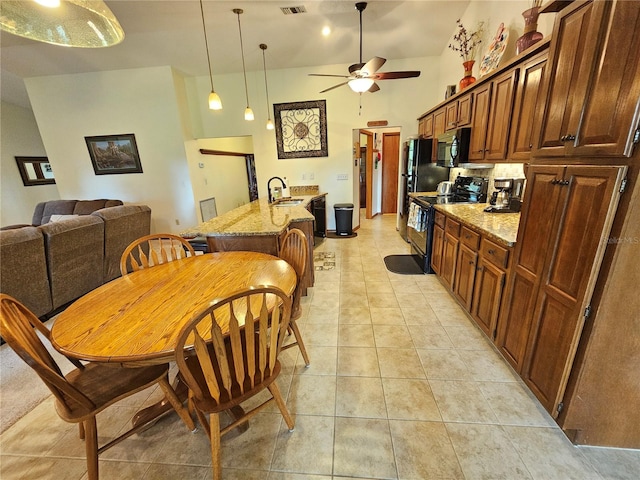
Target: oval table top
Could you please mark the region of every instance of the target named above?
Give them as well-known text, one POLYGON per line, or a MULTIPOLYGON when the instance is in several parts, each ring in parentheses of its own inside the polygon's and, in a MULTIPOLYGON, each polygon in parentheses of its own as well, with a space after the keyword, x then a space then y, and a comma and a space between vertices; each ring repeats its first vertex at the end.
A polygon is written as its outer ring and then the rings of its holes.
POLYGON ((141 364, 162 363, 173 359, 175 343, 182 326, 215 298, 227 296, 236 291, 250 286, 269 285, 276 286, 289 295, 293 295, 297 280, 294 269, 284 260, 264 253, 235 251, 198 255, 134 272, 105 284, 80 298, 57 316, 51 331, 52 344, 58 351, 69 357, 89 361, 129 364, 141 364))

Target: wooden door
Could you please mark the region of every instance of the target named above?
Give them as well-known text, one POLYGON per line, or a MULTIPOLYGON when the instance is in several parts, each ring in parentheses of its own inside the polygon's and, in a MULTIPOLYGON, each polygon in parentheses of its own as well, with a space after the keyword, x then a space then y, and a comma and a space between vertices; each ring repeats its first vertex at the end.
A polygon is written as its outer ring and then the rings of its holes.
POLYGON ((561 191, 558 198, 556 221, 552 230, 550 247, 546 253, 541 284, 534 313, 531 333, 528 340, 523 379, 545 407, 554 417, 558 415, 557 407, 562 398, 584 322, 584 310, 589 304, 617 206, 619 195, 619 188, 627 167, 567 166, 563 179, 554 187, 561 191))
POLYGON ((400 138, 399 131, 394 133, 383 133, 382 170, 382 214, 397 213, 398 191, 399 158, 400 138))
POLYGON ((420 119, 419 122, 419 136, 422 138, 429 138, 433 137, 433 114, 432 114, 420 119))
POLYGON ((459 245, 458 255, 455 272, 455 288, 454 292, 456 296, 462 303, 465 307, 467 311, 471 311, 471 304, 473 295, 474 285, 476 274, 477 252, 463 244, 459 245))
POLYGON ((527 185, 516 245, 515 256, 512 273, 510 277, 506 299, 500 319, 496 344, 503 355, 518 373, 522 371, 526 347, 538 290, 547 250, 552 231, 560 189, 556 187, 558 181, 563 178, 564 166, 539 166, 535 165, 527 170, 527 185))
POLYGON ((457 126, 460 127, 468 126, 471 122, 472 110, 471 112, 472 102, 472 94, 470 93, 458 99, 458 107, 457 126))
POLYGON ((431 266, 436 274, 440 274, 442 262, 444 241, 444 229, 435 224, 433 234, 432 247, 431 266))
POLYGON ((534 154, 540 156, 564 156, 565 152, 566 135, 570 133, 569 122, 573 108, 580 108, 586 92, 586 85, 582 83, 588 81, 579 77, 580 65, 588 60, 595 50, 596 35, 590 35, 589 26, 594 16, 594 2, 576 1, 561 12, 555 22, 548 65, 549 75, 545 78, 536 108, 535 132, 536 150, 534 154), (582 96, 578 95, 581 90, 582 96))
POLYGON ((491 83, 489 82, 473 93, 473 101, 471 134, 469 152, 469 160, 483 160, 485 152, 485 142, 487 130, 489 110, 489 106, 491 91, 491 83))
POLYGON ((611 20, 601 22, 600 48, 594 62, 583 62, 579 76, 591 78, 583 108, 572 110, 569 124, 571 129, 577 130, 575 143, 568 143, 568 154, 575 156, 632 156, 634 135, 637 127, 637 116, 640 109, 640 1, 617 1, 615 2, 600 2, 606 4, 598 7, 594 14, 606 7, 610 7, 611 13, 602 12, 604 17, 611 20))
POLYGON ((535 57, 524 64, 521 68, 519 76, 510 135, 509 158, 514 161, 518 160, 527 161, 530 159, 531 151, 533 147, 533 141, 532 137, 534 122, 535 108, 539 92, 542 79, 547 61, 548 51, 543 54, 535 57))
POLYGON ((432 160, 434 163, 437 159, 437 136, 445 132, 446 113, 444 107, 433 114, 433 137, 434 139, 432 147, 432 160))
POLYGON ((477 324, 485 333, 490 339, 494 338, 501 302, 506 273, 482 258, 478 262, 478 263, 472 307, 470 311, 477 324))
POLYGON ((453 290, 454 286, 454 276, 456 268, 459 239, 447 233, 444 235, 441 277, 449 289, 453 290))
POLYGON ((518 77, 519 69, 516 68, 501 75, 492 81, 492 91, 485 144, 485 152, 484 159, 494 161, 506 160, 507 156, 508 141, 513 109, 515 88, 518 77))
POLYGON ((445 126, 446 130, 455 129, 458 123, 458 101, 453 101, 446 105, 445 110, 445 126))

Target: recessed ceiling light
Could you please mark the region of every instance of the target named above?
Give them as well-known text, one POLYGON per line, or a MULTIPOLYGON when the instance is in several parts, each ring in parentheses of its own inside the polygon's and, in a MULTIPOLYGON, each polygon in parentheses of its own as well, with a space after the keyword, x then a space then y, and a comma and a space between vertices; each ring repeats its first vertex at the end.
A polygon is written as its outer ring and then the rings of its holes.
POLYGON ((322 35, 325 36, 329 36, 331 33, 331 28, 328 26, 324 26, 322 29, 322 35))

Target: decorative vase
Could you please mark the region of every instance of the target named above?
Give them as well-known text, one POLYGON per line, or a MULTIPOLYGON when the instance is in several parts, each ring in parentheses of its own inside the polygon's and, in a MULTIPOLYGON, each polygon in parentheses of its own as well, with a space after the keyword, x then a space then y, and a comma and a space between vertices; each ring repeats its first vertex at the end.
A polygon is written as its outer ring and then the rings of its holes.
POLYGON ((516 40, 516 54, 519 54, 534 44, 542 40, 543 36, 540 32, 536 31, 537 27, 537 22, 539 14, 539 7, 534 7, 527 10, 522 13, 525 23, 524 34, 516 40))
POLYGON ((459 84, 460 90, 462 90, 476 81, 476 78, 472 76, 472 71, 475 60, 471 60, 463 62, 464 72, 464 77, 460 80, 459 84))

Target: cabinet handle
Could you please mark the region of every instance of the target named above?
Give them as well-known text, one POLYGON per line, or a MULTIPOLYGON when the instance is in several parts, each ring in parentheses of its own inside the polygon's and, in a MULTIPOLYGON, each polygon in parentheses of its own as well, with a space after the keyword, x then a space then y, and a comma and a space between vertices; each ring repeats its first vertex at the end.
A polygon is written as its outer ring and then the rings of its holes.
POLYGON ((493 255, 495 254, 495 250, 493 249, 489 249, 488 252, 488 254, 493 255))
POLYGON ((574 141, 576 139, 575 135, 568 134, 566 140, 569 141, 574 141))
POLYGON ((553 185, 559 184, 560 182, 561 181, 555 178, 549 182, 553 185))
POLYGON ((479 271, 483 271, 483 267, 481 265, 479 268, 478 266, 476 270, 479 271))
POLYGON ((564 181, 559 181, 558 183, 563 186, 566 186, 570 184, 569 180, 562 180, 564 181))
POLYGON ((529 144, 529 148, 532 149, 533 148, 533 144, 529 144))

